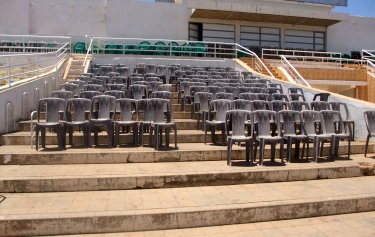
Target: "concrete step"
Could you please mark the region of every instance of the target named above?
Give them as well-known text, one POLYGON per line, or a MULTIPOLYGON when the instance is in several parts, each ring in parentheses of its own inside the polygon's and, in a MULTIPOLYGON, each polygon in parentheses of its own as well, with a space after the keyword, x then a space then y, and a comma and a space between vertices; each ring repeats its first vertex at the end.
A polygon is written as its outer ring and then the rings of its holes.
POLYGON ((323 179, 331 179, 355 177, 361 176, 361 169, 356 161, 342 161, 323 163, 289 163, 282 167, 274 166, 266 167, 246 166, 244 162, 237 162, 238 166, 227 166, 225 161, 203 161, 201 162, 183 162, 159 163, 97 164, 54 165, 0 166, 0 192, 4 193, 25 192, 57 192, 80 191, 124 190, 139 189, 174 188, 204 186, 230 185, 260 183, 300 181, 323 179))
MULTIPOLYGON (((197 130, 197 120, 189 119, 175 119, 174 122, 176 123, 178 131, 179 130, 197 130)), ((30 121, 22 121, 18 123, 18 130, 21 131, 30 131, 30 121)), ((41 121, 43 121, 42 119, 41 121)))
POLYGON ((300 182, 293 182, 258 184, 246 184, 225 186, 172 188, 147 190, 132 190, 89 192, 22 193, 8 193, 2 194, 4 198, 1 203, 0 216, 0 236, 9 236, 54 235, 141 231, 199 227, 248 223, 292 219, 375 211, 375 176, 354 178, 319 180, 300 182))
MULTIPOLYGON (((162 236, 167 237, 189 237, 193 236, 198 237, 243 237, 247 236, 262 237, 272 236, 277 237, 304 236, 317 237, 339 237, 348 236, 365 237, 374 236, 375 212, 364 212, 360 213, 355 213, 330 216, 326 216, 298 219, 280 220, 276 221, 253 223, 204 227, 162 230, 138 232, 105 233, 95 234, 69 235, 69 237, 142 237, 158 237, 162 236)), ((64 237, 62 236, 53 236, 56 237, 64 237)))
MULTIPOLYGON (((57 151, 55 146, 37 151, 30 148, 30 145, 8 145, 0 146, 0 165, 51 165, 74 164, 112 164, 135 163, 172 162, 203 161, 221 161, 227 159, 227 150, 225 146, 216 146, 209 144, 206 145, 198 143, 178 143, 178 151, 172 148, 168 150, 156 151, 151 147, 136 147, 126 146, 109 149, 105 147, 85 148, 72 148, 68 146, 68 149, 63 151, 57 151)), ((246 155, 244 147, 235 145, 233 148, 232 156, 234 160, 245 160, 246 155)), ((352 147, 352 154, 359 154, 363 159, 364 143, 353 142, 352 147)), ((343 157, 339 159, 346 159, 346 148, 345 144, 340 144, 339 154, 343 157)), ((327 146, 323 151, 324 157, 320 158, 318 162, 326 162, 329 151, 327 146)), ((267 165, 267 160, 272 156, 268 145, 265 151, 265 165, 267 165)), ((369 153, 374 151, 372 144, 369 148, 369 153)), ((367 173, 371 176, 371 168, 367 173)), ((366 159, 359 162, 366 163, 366 159)), ((311 161, 312 154, 308 157, 311 161)), ((304 160, 298 161, 304 163, 304 160)), ((351 155, 352 158, 357 156, 351 155)))
MULTIPOLYGON (((177 130, 177 139, 178 143, 204 143, 204 132, 199 130, 177 130)), ((8 145, 26 145, 30 144, 30 132, 19 132, 7 134, 1 136, 1 144, 8 145)), ((56 133, 46 132, 46 145, 57 145, 57 138, 56 133)), ((132 140, 132 134, 120 134, 120 143, 130 143, 132 140)), ((98 138, 99 144, 107 144, 107 132, 100 132, 98 138)), ((83 134, 76 131, 74 139, 74 144, 82 144, 83 140, 83 134)), ((149 133, 145 133, 144 138, 145 144, 149 144, 149 133)), ((172 145, 174 141, 174 135, 173 130, 170 134, 170 139, 172 145)), ((216 137, 216 141, 220 142, 221 136, 217 132, 216 137)), ((207 138, 207 142, 210 142, 210 133, 208 133, 207 138)), ((91 144, 93 144, 93 134, 91 137, 91 144)), ((163 138, 164 141, 164 135, 163 138)))

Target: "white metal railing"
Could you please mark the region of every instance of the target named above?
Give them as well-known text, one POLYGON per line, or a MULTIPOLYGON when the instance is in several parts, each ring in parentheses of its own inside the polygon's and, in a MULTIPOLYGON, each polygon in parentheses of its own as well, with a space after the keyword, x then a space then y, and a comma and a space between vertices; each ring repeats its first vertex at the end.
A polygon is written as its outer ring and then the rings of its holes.
POLYGON ((292 80, 297 84, 304 85, 308 87, 312 87, 311 86, 303 77, 288 60, 285 56, 281 55, 280 58, 281 58, 281 62, 282 66, 287 72, 291 77, 292 80))
POLYGON ((87 64, 87 58, 90 53, 94 54, 121 54, 144 55, 173 56, 199 57, 210 58, 237 58, 242 55, 243 56, 254 58, 255 69, 259 72, 266 71, 270 76, 274 78, 273 74, 271 72, 257 55, 248 49, 238 44, 232 43, 197 41, 171 40, 165 39, 155 39, 133 38, 119 38, 97 37, 92 37, 83 66, 87 64))
POLYGON ((315 66, 321 68, 325 67, 326 68, 340 68, 348 64, 360 66, 366 64, 366 60, 362 60, 343 58, 330 57, 306 56, 300 56, 282 55, 286 58, 291 62, 292 62, 294 66, 302 67, 306 66, 310 67, 314 67, 315 66))
POLYGON ((370 60, 375 61, 375 50, 362 50, 361 53, 362 59, 366 60, 370 60))
POLYGON ((279 59, 279 56, 283 55, 286 56, 298 56, 315 57, 319 57, 338 58, 342 58, 342 54, 338 52, 328 52, 316 51, 300 50, 296 50, 276 49, 269 49, 263 48, 262 51, 262 58, 267 59, 279 59))
POLYGON ((367 72, 370 73, 374 78, 375 76, 375 62, 370 60, 367 60, 367 72))
POLYGON ((40 52, 38 53, 45 52, 52 52, 57 50, 67 43, 71 44, 71 37, 61 36, 53 36, 31 35, 12 35, 0 34, 0 54, 6 54, 25 53, 40 52))
POLYGON ((70 51, 71 44, 70 42, 65 44, 57 50, 53 52, 39 53, 20 53, 14 54, 0 55, 0 85, 6 85, 10 88, 15 81, 22 81, 23 79, 34 78, 39 78, 41 75, 54 70, 57 70, 57 66, 66 58, 70 51))

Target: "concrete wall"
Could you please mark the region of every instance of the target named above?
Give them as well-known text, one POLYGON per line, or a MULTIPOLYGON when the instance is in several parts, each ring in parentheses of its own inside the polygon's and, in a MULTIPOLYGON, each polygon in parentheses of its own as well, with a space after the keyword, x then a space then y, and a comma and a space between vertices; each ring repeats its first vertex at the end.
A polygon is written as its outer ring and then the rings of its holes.
POLYGON ((350 53, 350 51, 360 51, 363 49, 375 49, 375 18, 365 17, 360 17, 352 16, 341 22, 329 27, 327 31, 327 50, 336 52, 338 51, 346 53, 350 53))

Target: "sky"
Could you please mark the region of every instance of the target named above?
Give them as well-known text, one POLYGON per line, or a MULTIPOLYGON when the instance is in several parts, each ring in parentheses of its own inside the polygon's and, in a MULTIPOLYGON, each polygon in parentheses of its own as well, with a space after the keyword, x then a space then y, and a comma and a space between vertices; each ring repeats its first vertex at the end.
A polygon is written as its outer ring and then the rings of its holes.
POLYGON ((340 12, 349 13, 350 15, 361 16, 368 16, 375 17, 375 0, 348 0, 348 7, 335 7, 334 11, 336 12, 340 12))

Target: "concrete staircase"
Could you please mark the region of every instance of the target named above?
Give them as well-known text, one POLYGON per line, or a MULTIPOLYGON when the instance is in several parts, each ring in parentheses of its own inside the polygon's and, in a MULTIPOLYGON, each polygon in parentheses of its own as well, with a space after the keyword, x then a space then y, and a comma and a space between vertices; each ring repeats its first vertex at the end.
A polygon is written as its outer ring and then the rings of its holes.
MULTIPOLYGON (((163 147, 162 151, 155 151, 151 146, 139 147, 125 146, 109 149, 102 146, 86 149, 79 146, 82 142, 82 137, 78 136, 75 140, 75 146, 63 151, 56 151, 56 135, 47 132, 47 148, 39 151, 30 148, 30 121, 20 121, 19 131, 1 136, 0 157, 0 236, 74 235, 115 233, 107 236, 190 236, 194 231, 203 230, 196 227, 205 227, 213 233, 230 227, 239 233, 240 228, 253 228, 250 223, 278 223, 277 221, 337 215, 348 213, 361 213, 375 210, 375 177, 365 175, 374 175, 375 161, 363 158, 364 142, 354 142, 352 146, 353 157, 350 161, 345 157, 346 143, 341 144, 339 152, 342 156, 334 162, 327 162, 327 158, 321 158, 317 164, 306 160, 283 164, 278 159, 274 162, 270 162, 270 149, 265 150, 266 166, 250 166, 244 162, 245 156, 245 148, 237 145, 233 147, 234 164, 230 167, 226 165, 226 147, 204 143, 204 133, 196 128, 196 121, 190 118, 191 106, 187 106, 185 111, 181 111, 174 91, 172 100, 173 114, 178 127, 178 149, 163 147), (179 235, 180 231, 185 231, 185 235, 179 235)), ((106 143, 106 134, 102 132, 99 136, 99 143, 106 143)), ((122 141, 130 141, 130 135, 122 135, 122 141)), ((328 146, 323 152, 328 155, 328 146)), ((372 145, 369 152, 375 152, 372 145)), ((146 134, 145 141, 149 141, 146 134)))
MULTIPOLYGON (((86 56, 86 54, 72 54, 72 57, 70 61, 70 65, 68 68, 68 72, 65 79, 68 80, 75 80, 80 74, 84 72, 84 68, 83 64, 86 56)), ((91 55, 88 55, 87 60, 91 60, 91 55)))

